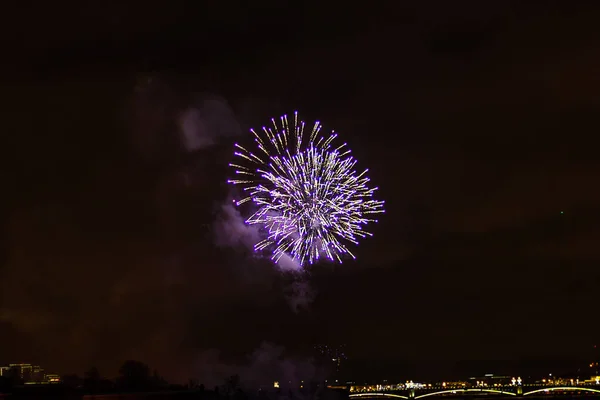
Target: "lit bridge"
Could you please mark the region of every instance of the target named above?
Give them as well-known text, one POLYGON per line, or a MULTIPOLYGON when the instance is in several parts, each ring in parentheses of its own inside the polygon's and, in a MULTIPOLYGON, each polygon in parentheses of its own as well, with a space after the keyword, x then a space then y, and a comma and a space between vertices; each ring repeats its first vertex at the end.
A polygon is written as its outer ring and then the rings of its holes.
POLYGON ((554 386, 530 384, 519 386, 479 387, 470 388, 468 387, 435 387, 413 388, 374 392, 350 392, 349 397, 356 400, 378 399, 383 400, 393 400, 402 399, 413 400, 437 396, 484 395, 503 397, 519 397, 523 396, 540 397, 546 397, 552 395, 560 395, 564 394, 573 395, 591 395, 600 396, 600 385, 576 385, 554 386))

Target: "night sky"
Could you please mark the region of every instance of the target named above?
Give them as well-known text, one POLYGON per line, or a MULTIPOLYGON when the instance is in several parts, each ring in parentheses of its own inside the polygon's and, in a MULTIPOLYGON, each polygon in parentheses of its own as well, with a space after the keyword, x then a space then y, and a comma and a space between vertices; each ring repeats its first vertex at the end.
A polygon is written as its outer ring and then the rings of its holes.
POLYGON ((291 354, 310 355, 314 344, 345 344, 357 377, 386 367, 385 374, 442 373, 457 361, 506 361, 528 359, 585 359, 600 336, 597 314, 600 208, 598 140, 600 101, 599 5, 588 2, 466 1, 410 1, 384 3, 376 10, 351 4, 263 1, 251 9, 216 1, 194 6, 181 2, 111 6, 101 2, 55 3, 1 13, 2 60, 0 242, 0 362, 32 361, 61 373, 80 372, 93 365, 109 376, 129 357, 149 363, 170 379, 184 380, 193 375, 207 350, 218 350, 223 358, 241 359, 265 341, 284 347, 291 354), (356 248, 357 262, 315 266, 303 283, 312 300, 296 311, 293 306, 296 285, 266 262, 249 258, 246 250, 219 247, 214 223, 228 195, 226 164, 231 161, 233 137, 217 135, 212 144, 192 152, 182 144, 177 116, 208 96, 228 103, 241 134, 236 140, 249 140, 247 129, 294 110, 341 133, 379 190, 388 211, 373 228, 374 236, 356 248))

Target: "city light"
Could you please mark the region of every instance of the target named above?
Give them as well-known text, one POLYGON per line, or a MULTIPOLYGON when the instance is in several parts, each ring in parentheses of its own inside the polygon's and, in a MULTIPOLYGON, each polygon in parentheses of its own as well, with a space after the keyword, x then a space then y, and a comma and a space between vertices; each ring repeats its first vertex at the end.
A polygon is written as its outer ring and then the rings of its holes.
POLYGON ((61 383, 61 377, 56 374, 49 374, 45 373, 44 369, 39 366, 26 363, 13 363, 6 366, 0 367, 0 376, 16 379, 27 385, 54 383, 61 383))
POLYGON ((381 385, 360 386, 354 385, 350 387, 350 397, 386 397, 390 398, 395 397, 414 399, 418 399, 433 396, 465 393, 495 393, 507 396, 527 396, 542 393, 559 395, 567 391, 572 392, 600 394, 600 375, 595 374, 587 379, 555 376, 548 374, 549 378, 542 378, 538 380, 528 379, 527 384, 521 376, 505 376, 490 374, 486 374, 482 377, 471 377, 465 381, 440 381, 436 383, 417 383, 412 380, 408 380, 403 384, 391 385, 387 384, 381 385))

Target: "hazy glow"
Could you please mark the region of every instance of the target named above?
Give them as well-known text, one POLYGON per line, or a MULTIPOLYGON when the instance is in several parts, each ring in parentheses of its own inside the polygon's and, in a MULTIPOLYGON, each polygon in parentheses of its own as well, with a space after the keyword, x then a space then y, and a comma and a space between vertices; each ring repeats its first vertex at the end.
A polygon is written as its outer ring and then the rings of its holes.
POLYGON ((254 134, 255 150, 249 150, 237 144, 235 154, 240 162, 230 164, 239 178, 227 181, 243 187, 245 197, 236 202, 237 206, 251 201, 257 209, 245 222, 249 224, 258 224, 266 230, 266 238, 254 246, 256 251, 268 250, 272 252, 272 260, 276 262, 285 254, 289 254, 298 264, 312 263, 322 257, 342 263, 342 255, 354 256, 347 246, 348 243, 357 244, 359 239, 372 235, 363 229, 368 223, 377 221, 371 215, 383 212, 384 202, 372 199, 377 188, 368 188, 369 179, 366 175, 367 170, 358 174, 355 169, 357 162, 351 155, 345 144, 337 146, 332 145, 338 134, 322 135, 320 122, 316 122, 305 138, 305 122, 298 120, 298 114, 294 113, 292 122, 285 116, 281 117, 279 124, 272 118, 272 127, 263 127, 262 131, 250 130, 254 134))

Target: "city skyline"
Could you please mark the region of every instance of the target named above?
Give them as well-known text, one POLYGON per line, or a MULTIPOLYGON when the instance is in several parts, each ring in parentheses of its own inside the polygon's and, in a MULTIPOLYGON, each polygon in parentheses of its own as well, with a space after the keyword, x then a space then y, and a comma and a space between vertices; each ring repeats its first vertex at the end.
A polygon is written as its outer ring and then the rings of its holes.
POLYGON ((59 383, 61 380, 60 375, 53 373, 48 373, 38 365, 27 363, 10 363, 4 366, 0 366, 0 377, 7 379, 16 379, 26 384, 38 384, 59 383))
MULTIPOLYGON (((555 368, 550 364, 545 364, 545 369, 556 372, 541 373, 536 371, 513 367, 512 371, 505 366, 502 374, 488 372, 498 368, 491 363, 485 368, 478 367, 478 373, 460 376, 456 371, 450 371, 442 378, 435 378, 424 376, 419 376, 415 373, 402 377, 387 373, 387 378, 365 379, 358 375, 351 376, 342 366, 340 359, 344 361, 348 360, 343 352, 345 346, 331 346, 321 345, 315 347, 316 352, 323 357, 315 366, 321 365, 326 368, 317 380, 321 380, 332 385, 348 386, 351 392, 398 390, 403 390, 411 387, 424 389, 448 386, 489 387, 502 386, 537 385, 542 384, 558 386, 563 385, 600 385, 600 375, 598 371, 598 363, 594 361, 586 361, 573 365, 563 365, 563 368, 555 368), (335 354, 335 358, 330 357, 335 354)), ((20 362, 0 366, 0 376, 9 379, 17 379, 25 384, 58 383, 62 381, 60 374, 48 373, 40 366, 30 363, 20 362)), ((79 374, 74 371, 63 375, 68 377, 97 375, 96 379, 116 379, 116 377, 104 376, 94 367, 90 367, 83 373, 79 374)), ((245 365, 231 366, 228 373, 232 375, 238 375, 244 371, 245 365)), ((203 375, 190 377, 193 381, 202 382, 203 375)), ((270 381, 271 377, 263 375, 264 384, 270 381)), ((230 377, 226 373, 223 377, 224 381, 230 377)), ((159 372, 154 368, 154 375, 159 372)), ((250 370, 255 369, 250 365, 250 370)), ((150 367, 146 367, 150 372, 150 367)))

